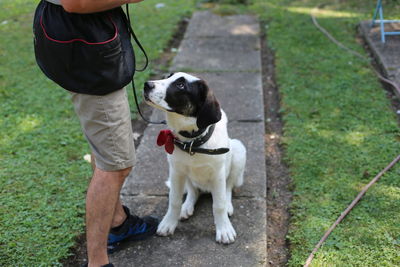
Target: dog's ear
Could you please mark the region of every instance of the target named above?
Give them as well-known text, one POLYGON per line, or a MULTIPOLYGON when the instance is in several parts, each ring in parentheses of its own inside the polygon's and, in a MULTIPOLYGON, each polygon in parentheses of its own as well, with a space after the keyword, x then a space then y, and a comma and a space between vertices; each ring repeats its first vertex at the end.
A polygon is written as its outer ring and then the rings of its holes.
POLYGON ((162 79, 167 79, 174 75, 176 73, 170 73, 168 74, 164 74, 162 77, 162 79))
POLYGON ((198 80, 200 81, 196 81, 198 87, 200 99, 197 116, 196 124, 199 129, 203 129, 210 125, 218 122, 221 118, 221 112, 220 105, 212 91, 211 91, 207 85, 203 80, 198 80))

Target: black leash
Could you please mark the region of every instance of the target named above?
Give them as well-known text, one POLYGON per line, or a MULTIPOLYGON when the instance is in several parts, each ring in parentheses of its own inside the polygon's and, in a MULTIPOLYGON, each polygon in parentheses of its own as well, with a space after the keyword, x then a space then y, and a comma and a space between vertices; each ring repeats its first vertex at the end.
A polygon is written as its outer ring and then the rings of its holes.
MULTIPOLYGON (((149 61, 147 54, 144 49, 140 42, 135 34, 131 25, 131 23, 128 4, 125 5, 126 11, 128 29, 130 34, 130 38, 132 37, 139 48, 142 52, 145 58, 145 65, 140 69, 136 69, 136 65, 135 70, 139 72, 143 71, 148 67, 149 61)), ((137 107, 138 112, 144 121, 150 124, 166 124, 166 121, 153 122, 145 118, 140 109, 137 96, 136 91, 134 80, 134 77, 132 77, 132 82, 131 80, 132 87, 135 103, 137 107)), ((135 65, 137 61, 135 59, 135 65)))

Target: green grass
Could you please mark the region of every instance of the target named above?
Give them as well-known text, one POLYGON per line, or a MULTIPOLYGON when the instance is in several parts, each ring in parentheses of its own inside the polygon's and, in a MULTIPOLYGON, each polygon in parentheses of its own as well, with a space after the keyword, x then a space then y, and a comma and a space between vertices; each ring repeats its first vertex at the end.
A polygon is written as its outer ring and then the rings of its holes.
MULTIPOLYGON (((332 43, 312 25, 309 13, 320 1, 280 0, 254 0, 251 8, 266 24, 267 39, 276 56, 276 75, 282 98, 281 104, 284 123, 284 145, 294 187, 294 197, 291 209, 292 215, 289 234, 291 256, 288 266, 301 266, 324 233, 364 186, 400 152, 400 130, 393 111, 383 89, 368 64, 352 56, 332 43)), ((400 163, 374 185, 363 199, 334 231, 317 254, 312 266, 398 266, 400 262, 400 163)), ((347 46, 365 55, 363 48, 356 40, 356 25, 362 20, 371 18, 376 1, 339 1, 327 0, 328 5, 324 7, 325 12, 317 14, 318 22, 347 46)), ((400 6, 397 1, 386 1, 387 18, 399 18, 400 6)))
MULTIPOLYGON (((86 188, 91 175, 91 168, 82 158, 90 150, 82 135, 78 121, 73 111, 69 94, 44 77, 36 65, 33 54, 32 39, 32 17, 37 1, 21 0, 1 0, 0 5, 0 33, 1 37, 0 48, 0 126, 1 130, 0 143, 0 266, 58 266, 63 258, 67 257, 76 237, 84 231, 84 201, 86 188)), ((194 5, 193 1, 177 0, 168 2, 163 9, 155 9, 156 0, 148 0, 133 7, 131 13, 134 29, 152 60, 159 57, 175 29, 178 21, 184 16, 189 15, 194 5)), ((154 66, 150 65, 149 70, 136 76, 138 89, 151 73, 154 66)), ((142 58, 138 50, 137 57, 142 58)))

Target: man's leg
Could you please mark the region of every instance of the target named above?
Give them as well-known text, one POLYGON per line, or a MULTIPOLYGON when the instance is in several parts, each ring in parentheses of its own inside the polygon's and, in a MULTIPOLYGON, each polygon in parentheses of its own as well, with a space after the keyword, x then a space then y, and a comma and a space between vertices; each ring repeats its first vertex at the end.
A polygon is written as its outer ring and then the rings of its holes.
POLYGON ((114 171, 110 172, 95 168, 93 177, 88 189, 86 201, 86 229, 89 267, 96 267, 110 263, 109 262, 107 252, 107 239, 110 228, 122 224, 126 217, 121 205, 119 197, 120 191, 125 179, 132 168, 128 168, 120 171, 114 171))
POLYGON ((116 204, 113 218, 111 226, 111 228, 117 227, 121 225, 125 220, 127 217, 127 215, 124 210, 123 207, 122 203, 120 198, 119 198, 116 204))
MULTIPOLYGON (((122 205, 121 198, 119 197, 117 202, 115 206, 115 209, 113 218, 111 226, 112 228, 115 227, 119 226, 124 222, 127 217, 122 205)), ((94 154, 92 152, 91 155, 91 163, 93 174, 95 170, 96 169, 95 158, 94 154)))
POLYGON ((138 240, 146 238, 154 234, 157 228, 158 220, 151 218, 140 218, 129 214, 129 209, 121 205, 119 194, 124 181, 135 162, 135 155, 130 112, 126 91, 122 89, 103 96, 97 96, 72 93, 72 99, 76 112, 80 120, 83 131, 93 153, 92 164, 94 171, 93 177, 88 189, 86 203, 87 244, 88 248, 89 266, 100 266, 108 263, 107 249, 114 250, 118 247, 120 242, 132 240, 138 240))

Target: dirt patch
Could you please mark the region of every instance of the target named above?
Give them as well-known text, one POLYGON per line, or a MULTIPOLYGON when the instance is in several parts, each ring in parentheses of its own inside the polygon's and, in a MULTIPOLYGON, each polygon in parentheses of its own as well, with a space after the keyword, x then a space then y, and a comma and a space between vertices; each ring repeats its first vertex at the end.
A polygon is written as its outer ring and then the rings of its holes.
MULTIPOLYGON (((158 79, 165 73, 165 69, 167 69, 175 55, 174 48, 178 48, 182 40, 188 24, 190 18, 183 18, 178 24, 175 32, 172 37, 167 46, 164 50, 160 58, 152 62, 152 66, 156 66, 152 70, 152 74, 150 78, 153 79, 157 78, 158 79)), ((66 259, 62 262, 63 266, 68 267, 74 267, 83 265, 86 261, 87 256, 86 245, 86 241, 85 234, 79 235, 76 240, 76 244, 71 250, 71 256, 66 259)), ((138 147, 143 136, 143 133, 146 128, 148 124, 139 115, 137 119, 132 120, 132 125, 133 131, 136 135, 135 142, 135 147, 138 147)), ((142 102, 139 106, 142 113, 146 119, 149 119, 153 109, 146 104, 142 102)))
MULTIPOLYGON (((261 40, 262 44, 262 66, 263 82, 264 104, 265 116, 266 120, 265 129, 267 184, 267 253, 268 261, 267 266, 286 266, 289 256, 289 244, 286 238, 288 230, 290 214, 289 211, 289 205, 292 199, 292 194, 290 188, 291 181, 288 168, 283 161, 284 149, 281 145, 281 140, 283 133, 283 123, 279 112, 280 108, 280 97, 279 90, 275 81, 274 55, 272 50, 266 45, 266 33, 263 31, 261 40)), ((265 29, 264 25, 261 25, 261 29, 265 29)))

